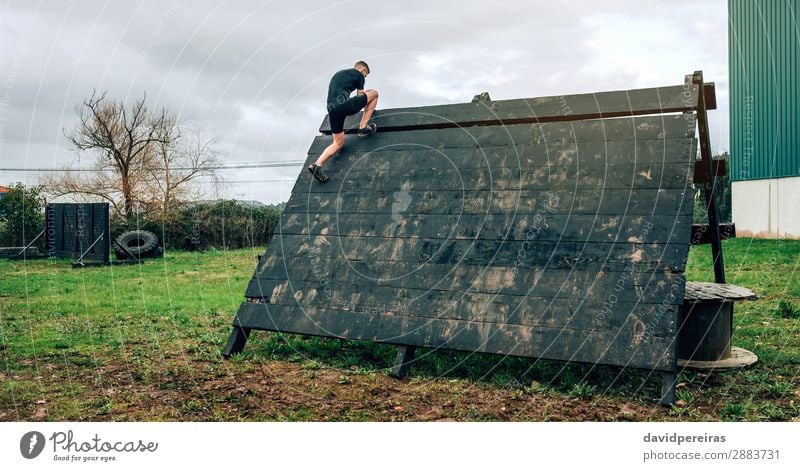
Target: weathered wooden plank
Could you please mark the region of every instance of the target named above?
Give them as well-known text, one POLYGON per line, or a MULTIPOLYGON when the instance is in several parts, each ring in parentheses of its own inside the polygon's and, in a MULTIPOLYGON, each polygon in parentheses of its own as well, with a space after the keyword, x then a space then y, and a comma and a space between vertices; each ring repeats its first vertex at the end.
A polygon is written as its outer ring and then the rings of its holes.
MULTIPOLYGON (((490 167, 523 168, 547 166, 551 167, 568 165, 593 166, 602 166, 614 164, 677 163, 695 162, 697 147, 696 138, 675 138, 671 139, 637 139, 610 141, 600 139, 587 142, 576 142, 561 140, 546 143, 490 146, 454 147, 435 149, 420 147, 413 149, 378 148, 372 151, 354 150, 346 145, 334 158, 328 166, 357 170, 377 161, 391 163, 396 169, 415 168, 456 168, 460 169, 490 167)), ((311 153, 307 156, 306 165, 316 161, 321 153, 311 153)))
POLYGON ((248 328, 395 344, 564 360, 600 364, 622 365, 668 371, 674 371, 676 362, 672 337, 647 336, 636 322, 616 332, 536 327, 434 319, 393 315, 373 315, 355 312, 314 308, 302 309, 279 305, 244 303, 239 310, 233 325, 248 328))
MULTIPOLYGON (((507 125, 520 122, 537 122, 566 121, 691 111, 696 109, 699 86, 690 82, 683 85, 583 94, 443 105, 379 110, 375 111, 372 120, 383 132, 407 129, 444 128, 462 126, 491 125, 507 125)), ((357 128, 362 112, 347 118, 345 122, 345 129, 357 128)), ((320 126, 320 133, 330 133, 330 125, 327 115, 320 126)))
POLYGON ((660 304, 619 301, 619 293, 627 287, 622 282, 609 293, 588 293, 583 299, 552 297, 446 291, 420 288, 398 288, 374 285, 367 282, 355 285, 331 280, 327 283, 319 283, 298 281, 263 280, 252 284, 246 295, 253 299, 259 299, 274 305, 321 308, 360 312, 376 315, 401 315, 521 325, 617 331, 630 322, 641 322, 645 331, 652 335, 675 334, 676 326, 674 316, 682 307, 676 304, 660 304))
POLYGON ((315 235, 332 235, 366 237, 407 237, 430 238, 536 241, 612 242, 666 241, 679 243, 688 242, 692 221, 685 215, 636 216, 632 215, 601 216, 579 215, 551 215, 543 212, 531 215, 500 214, 480 215, 368 214, 355 214, 340 217, 335 214, 320 214, 313 218, 301 213, 288 213, 282 216, 274 237, 281 237, 286 234, 315 235))
MULTIPOLYGON (((470 148, 494 146, 548 145, 595 142, 599 141, 664 140, 679 138, 695 138, 696 119, 693 114, 682 114, 582 121, 565 123, 525 124, 504 126, 501 130, 493 127, 483 127, 406 131, 386 133, 379 132, 365 139, 348 137, 342 152, 370 152, 390 150, 437 150, 462 147, 470 148)), ((321 153, 332 141, 332 136, 317 136, 307 152, 313 154, 321 153)))
POLYGON ((284 235, 273 239, 272 244, 275 248, 270 255, 261 258, 259 267, 268 261, 283 259, 288 263, 306 263, 309 258, 320 260, 336 258, 353 261, 394 261, 433 264, 493 265, 524 268, 530 266, 551 266, 555 268, 574 268, 620 271, 630 269, 635 265, 639 269, 655 269, 668 270, 684 265, 688 250, 687 244, 608 242, 593 243, 557 241, 512 241, 367 237, 284 235))
POLYGON ((571 190, 470 190, 449 192, 425 190, 409 190, 401 192, 377 189, 370 193, 309 193, 299 194, 289 200, 284 208, 284 213, 318 214, 397 213, 453 215, 458 214, 527 214, 546 213, 556 215, 660 215, 691 214, 693 209, 693 194, 691 190, 675 191, 662 188, 656 189, 645 189, 633 188, 599 191, 595 189, 571 190))
MULTIPOLYGON (((323 185, 311 185, 302 191, 307 193, 370 192, 377 189, 400 191, 420 190, 427 191, 504 190, 522 190, 595 189, 600 192, 607 189, 658 188, 686 188, 691 186, 691 174, 685 164, 610 165, 605 167, 588 166, 546 167, 519 169, 496 167, 473 169, 444 168, 438 169, 407 169, 399 171, 386 162, 375 162, 373 168, 358 170, 331 167, 325 171, 332 180, 323 185)), ((310 173, 307 178, 311 181, 310 173)))
MULTIPOLYGON (((319 261, 312 258, 303 263, 287 263, 282 259, 269 259, 260 266, 251 283, 258 285, 260 280, 297 281, 316 283, 331 282, 392 287, 399 288, 421 288, 453 291, 540 296, 554 296, 573 299, 584 299, 592 295, 596 299, 602 299, 621 285, 629 288, 618 293, 618 301, 654 303, 681 304, 684 291, 684 279, 682 274, 654 270, 628 271, 565 269, 550 267, 528 267, 521 269, 490 265, 485 266, 459 265, 454 266, 382 261, 350 261, 338 259, 319 261)), ((267 293, 264 287, 250 286, 247 293, 267 293)))

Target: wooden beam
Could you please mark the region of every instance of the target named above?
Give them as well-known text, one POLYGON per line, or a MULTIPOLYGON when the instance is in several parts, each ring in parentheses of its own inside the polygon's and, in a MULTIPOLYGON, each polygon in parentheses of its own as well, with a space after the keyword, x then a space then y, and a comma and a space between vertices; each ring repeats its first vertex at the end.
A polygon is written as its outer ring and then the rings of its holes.
POLYGON ((234 326, 230 334, 227 342, 223 350, 223 357, 227 358, 242 351, 247 341, 251 331, 251 328, 239 326, 234 326))
POLYGON ((408 376, 412 362, 414 358, 416 347, 412 346, 399 346, 395 361, 391 371, 391 375, 399 379, 404 379, 408 376))
MULTIPOLYGON (((708 224, 692 224, 692 230, 691 241, 692 245, 697 245, 710 244, 712 241, 712 231, 708 224)), ((736 237, 735 223, 719 224, 719 232, 721 240, 731 239, 736 237)))
POLYGON ((713 81, 708 83, 704 83, 704 90, 705 110, 717 110, 717 105, 715 88, 715 84, 713 81))
MULTIPOLYGON (((491 146, 516 146, 528 144, 553 145, 564 139, 568 143, 577 143, 603 141, 646 140, 658 140, 694 137, 696 119, 693 112, 675 115, 644 116, 564 122, 528 123, 503 125, 501 133, 494 126, 460 127, 440 129, 402 130, 391 133, 379 132, 367 138, 348 137, 342 152, 354 152, 371 153, 377 150, 440 150, 454 147, 481 148, 491 146)), ((322 152, 332 141, 332 136, 316 136, 308 152, 312 154, 322 152)))
POLYGON ((662 373, 662 384, 660 402, 661 405, 670 408, 675 401, 675 391, 677 376, 675 373, 670 372, 662 373))
POLYGON ((339 259, 316 260, 312 258, 292 260, 277 260, 261 268, 262 272, 256 274, 248 290, 248 296, 254 297, 262 293, 273 293, 275 281, 288 283, 288 289, 295 282, 321 283, 333 280, 344 285, 363 286, 367 283, 372 286, 383 286, 397 288, 420 288, 464 292, 529 296, 548 296, 575 300, 603 300, 613 293, 615 302, 682 304, 684 278, 682 274, 668 271, 611 271, 609 266, 603 271, 580 268, 560 268, 548 266, 526 267, 515 272, 504 266, 459 265, 455 266, 397 262, 350 261, 339 259))
MULTIPOLYGON (((694 170, 693 183, 697 184, 709 182, 708 167, 705 162, 701 160, 695 161, 694 170)), ((712 178, 725 176, 727 173, 726 161, 723 159, 712 159, 712 178)))
MULTIPOLYGON (((712 260, 716 283, 725 283, 724 257, 721 242, 719 217, 714 190, 715 179, 713 175, 715 174, 713 166, 708 125, 707 109, 705 103, 705 93, 699 95, 697 114, 698 134, 702 160, 706 168, 706 175, 712 176, 704 181, 707 212, 710 232, 712 252, 712 260)), ((702 71, 695 71, 692 77, 692 82, 699 87, 704 87, 702 71)))
MULTIPOLYGON (((508 125, 527 123, 566 122, 595 119, 684 112, 697 110, 699 86, 689 81, 683 85, 535 98, 475 102, 432 106, 375 110, 371 121, 378 125, 379 133, 406 130, 459 128, 457 127, 508 125)), ((345 124, 345 132, 356 132, 362 113, 347 117, 345 124)), ((319 129, 322 134, 330 134, 329 120, 326 115, 319 129)))

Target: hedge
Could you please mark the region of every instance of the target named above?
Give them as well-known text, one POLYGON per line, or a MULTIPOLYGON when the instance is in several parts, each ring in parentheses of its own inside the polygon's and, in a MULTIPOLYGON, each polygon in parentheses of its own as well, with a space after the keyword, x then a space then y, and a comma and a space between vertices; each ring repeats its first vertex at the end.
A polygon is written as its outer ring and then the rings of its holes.
POLYGON ((263 247, 268 243, 272 236, 281 214, 281 206, 260 206, 244 205, 237 201, 227 200, 215 202, 185 204, 166 221, 148 219, 146 216, 133 221, 126 221, 121 218, 112 218, 111 225, 112 238, 115 238, 125 231, 138 229, 151 231, 159 237, 160 245, 168 249, 203 250, 211 248, 222 249, 232 249, 258 246, 263 247))

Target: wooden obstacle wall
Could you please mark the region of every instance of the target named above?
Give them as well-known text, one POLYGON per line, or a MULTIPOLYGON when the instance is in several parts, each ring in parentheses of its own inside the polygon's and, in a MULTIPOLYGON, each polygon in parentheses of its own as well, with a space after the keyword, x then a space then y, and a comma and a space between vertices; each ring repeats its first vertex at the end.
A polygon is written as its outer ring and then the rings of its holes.
MULTIPOLYGON (((688 75, 685 84, 669 87, 553 97, 380 110, 373 116, 380 132, 367 138, 349 136, 343 150, 324 167, 330 182, 319 185, 303 167, 269 246, 260 260, 235 319, 225 355, 241 351, 253 329, 380 342, 404 346, 438 348, 645 368, 668 372, 676 371, 676 319, 684 298, 684 272, 691 236, 693 193, 691 188, 696 156, 695 121, 699 87, 688 75)), ((309 150, 307 162, 313 162, 332 139, 326 119, 309 150)), ((358 119, 357 115, 346 122, 351 131, 358 119)))
POLYGON ((110 234, 109 203, 50 203, 46 205, 45 218, 45 252, 49 257, 78 258, 88 250, 83 258, 108 262, 110 255, 110 234))

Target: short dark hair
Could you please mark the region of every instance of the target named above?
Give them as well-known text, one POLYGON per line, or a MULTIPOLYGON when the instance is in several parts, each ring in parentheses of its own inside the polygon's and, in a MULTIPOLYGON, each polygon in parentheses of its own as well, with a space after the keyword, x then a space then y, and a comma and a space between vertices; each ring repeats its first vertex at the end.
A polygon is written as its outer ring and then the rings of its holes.
POLYGON ((361 66, 365 68, 368 74, 369 72, 370 74, 370 69, 367 63, 363 61, 360 60, 355 63, 354 67, 361 66))

